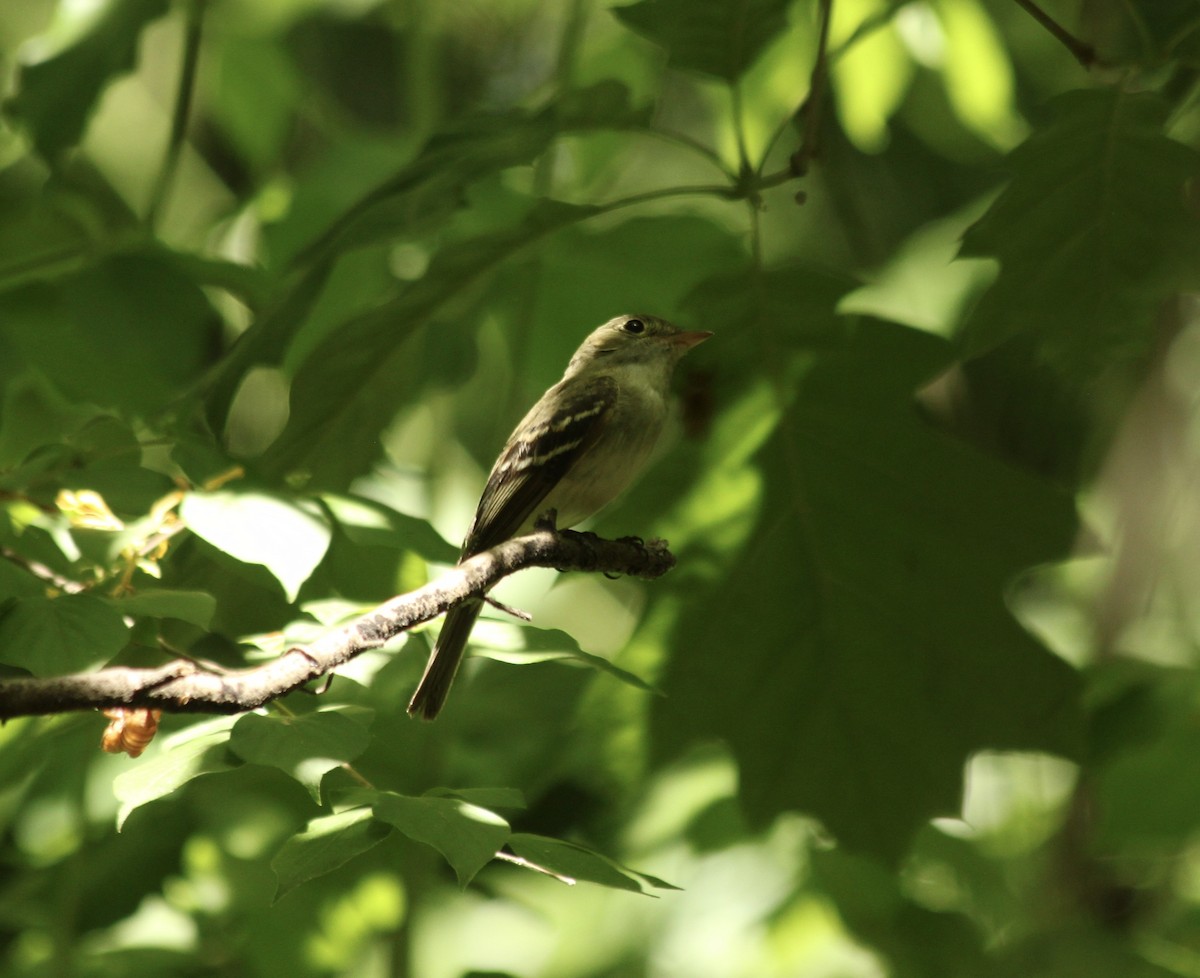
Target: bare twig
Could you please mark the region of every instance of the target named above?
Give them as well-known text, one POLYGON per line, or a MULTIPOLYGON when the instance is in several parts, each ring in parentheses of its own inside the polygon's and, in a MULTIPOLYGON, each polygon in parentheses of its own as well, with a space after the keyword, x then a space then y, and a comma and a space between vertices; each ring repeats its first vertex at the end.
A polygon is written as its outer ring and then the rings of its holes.
POLYGON ((50 678, 22 678, 0 682, 0 719, 108 707, 156 708, 166 712, 237 713, 257 708, 328 673, 364 651, 380 647, 393 636, 434 618, 467 597, 483 595, 504 577, 527 567, 552 567, 564 571, 611 572, 653 580, 673 568, 675 560, 664 541, 608 540, 572 532, 540 529, 531 534, 501 544, 466 561, 424 587, 392 599, 346 625, 328 633, 307 646, 291 648, 280 657, 258 667, 217 673, 187 659, 178 659, 156 669, 112 668, 97 672, 50 678))
POLYGON ((1067 48, 1080 65, 1086 69, 1102 64, 1093 46, 1076 37, 1055 20, 1032 0, 1017 0, 1015 1, 1053 36, 1067 48))
POLYGON ((828 80, 828 63, 827 50, 829 29, 832 16, 833 0, 820 0, 820 24, 817 55, 812 72, 808 97, 796 112, 797 118, 803 119, 803 135, 800 147, 790 160, 792 173, 796 176, 806 175, 810 162, 819 155, 819 133, 828 80))

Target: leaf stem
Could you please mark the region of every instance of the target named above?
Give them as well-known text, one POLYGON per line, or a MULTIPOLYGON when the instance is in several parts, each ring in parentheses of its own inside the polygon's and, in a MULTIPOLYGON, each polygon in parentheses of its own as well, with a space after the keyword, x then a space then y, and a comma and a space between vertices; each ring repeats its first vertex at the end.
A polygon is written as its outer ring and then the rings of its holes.
POLYGON ((187 7, 183 54, 169 138, 162 165, 152 192, 145 217, 146 227, 153 229, 164 204, 179 164, 191 109, 202 37, 203 20, 206 0, 190 0, 187 7))
POLYGON ((1016 0, 1017 3, 1054 37, 1065 46, 1082 67, 1088 69, 1101 63, 1093 46, 1079 39, 1054 19, 1033 0, 1016 0))
POLYGON ((704 157, 718 168, 732 181, 736 180, 736 173, 729 169, 716 151, 695 138, 673 130, 655 128, 642 130, 648 135, 691 149, 704 157))
MULTIPOLYGON (((559 96, 573 89, 574 70, 578 55, 578 51, 587 17, 587 8, 584 0, 572 0, 566 13, 558 48, 555 70, 555 82, 559 96)), ((534 195, 538 197, 551 196, 555 164, 558 153, 558 143, 551 144, 535 163, 533 183, 534 195)))
POLYGON ((790 158, 792 174, 796 176, 805 175, 811 162, 819 153, 819 137, 826 94, 829 64, 827 54, 828 38, 834 0, 820 0, 820 24, 817 53, 812 73, 808 95, 797 111, 796 118, 803 123, 801 147, 790 158))

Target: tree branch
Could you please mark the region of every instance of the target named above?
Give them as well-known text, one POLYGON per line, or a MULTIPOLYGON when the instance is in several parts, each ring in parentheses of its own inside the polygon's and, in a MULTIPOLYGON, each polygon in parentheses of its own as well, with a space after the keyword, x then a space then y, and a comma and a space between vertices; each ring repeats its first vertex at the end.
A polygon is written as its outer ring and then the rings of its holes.
POLYGON ((676 563, 664 541, 605 540, 589 534, 538 528, 534 533, 503 543, 460 564, 423 588, 390 599, 366 614, 303 647, 293 647, 276 659, 257 667, 221 673, 210 671, 192 660, 178 659, 152 670, 118 667, 61 677, 12 679, 0 682, 0 719, 106 707, 154 708, 169 712, 236 713, 255 709, 330 672, 362 652, 380 647, 395 635, 434 618, 467 597, 483 595, 504 577, 528 567, 551 567, 564 571, 606 572, 653 579, 667 573, 676 563))

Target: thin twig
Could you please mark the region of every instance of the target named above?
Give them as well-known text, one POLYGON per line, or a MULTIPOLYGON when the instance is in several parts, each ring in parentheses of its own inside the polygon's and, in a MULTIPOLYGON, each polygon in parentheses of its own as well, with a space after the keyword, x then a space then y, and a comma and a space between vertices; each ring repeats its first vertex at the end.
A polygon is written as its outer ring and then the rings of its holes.
POLYGON ((827 53, 828 37, 833 8, 833 0, 820 0, 820 24, 817 54, 811 77, 809 94, 796 113, 796 117, 803 120, 803 135, 800 148, 792 155, 790 162, 793 175, 800 176, 806 175, 810 162, 819 155, 819 135, 828 79, 828 62, 827 53))
POLYGON ((165 202, 179 164, 189 119, 201 44, 204 11, 206 0, 191 0, 187 7, 184 47, 169 138, 161 168, 149 201, 145 221, 148 227, 153 228, 165 202))
POLYGON ((494 858, 524 868, 549 876, 569 886, 576 885, 577 879, 557 872, 541 865, 514 854, 501 850, 494 853, 494 858))
MULTIPOLYGON (((571 0, 565 15, 558 48, 555 72, 556 91, 560 97, 570 92, 574 87, 575 69, 589 11, 584 0, 571 0)), ((560 146, 553 142, 546 152, 540 155, 534 165, 533 181, 534 195, 539 198, 552 196, 552 185, 560 146)))
POLYGON ((1093 46, 1076 37, 1044 11, 1032 0, 1016 0, 1017 4, 1027 12, 1067 49, 1083 68, 1089 69, 1102 63, 1093 46))

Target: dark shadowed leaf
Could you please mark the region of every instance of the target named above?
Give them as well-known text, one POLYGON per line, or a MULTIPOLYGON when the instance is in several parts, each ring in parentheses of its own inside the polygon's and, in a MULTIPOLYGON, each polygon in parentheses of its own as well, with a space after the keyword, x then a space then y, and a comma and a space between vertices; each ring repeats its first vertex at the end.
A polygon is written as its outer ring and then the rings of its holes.
POLYGON ((68 594, 53 598, 33 597, 16 600, 0 613, 0 661, 30 670, 34 675, 45 676, 66 674, 102 664, 117 654, 128 640, 128 629, 119 612, 99 597, 85 594, 68 594))
POLYGON ((683 617, 654 721, 661 750, 679 751, 681 729, 721 736, 731 744, 739 762, 743 800, 754 823, 764 824, 793 807, 816 814, 847 844, 893 860, 922 820, 957 809, 964 761, 980 747, 1075 750, 1077 678, 1068 666, 1044 650, 1018 626, 1004 606, 1004 591, 1022 569, 1063 555, 1076 527, 1070 499, 1023 472, 1005 466, 921 422, 912 399, 913 390, 944 366, 950 351, 940 340, 890 324, 869 323, 844 351, 824 357, 804 380, 798 397, 759 456, 766 490, 759 527, 717 594, 701 593, 683 617))
POLYGON ((1156 95, 1097 89, 1071 92, 1055 101, 1052 120, 1008 157, 1013 179, 964 240, 964 255, 996 257, 1000 262, 1000 275, 983 296, 965 326, 968 352, 980 353, 1019 333, 1030 332, 1042 353, 1062 370, 1090 375, 1111 362, 1146 354, 1154 341, 1154 316, 1165 299, 1200 282, 1200 222, 1191 184, 1200 173, 1200 155, 1163 133, 1170 106, 1156 95))
POLYGON ((734 82, 751 66, 767 45, 786 29, 788 0, 643 0, 632 5, 612 8, 617 17, 629 27, 667 50, 671 65, 734 82))
POLYGON ((0 295, 0 336, 10 344, 8 356, 45 373, 62 395, 135 414, 161 409, 165 402, 179 395, 180 386, 196 378, 208 350, 215 323, 213 311, 201 288, 189 276, 159 255, 149 254, 114 254, 76 273, 50 282, 33 282, 0 295))

